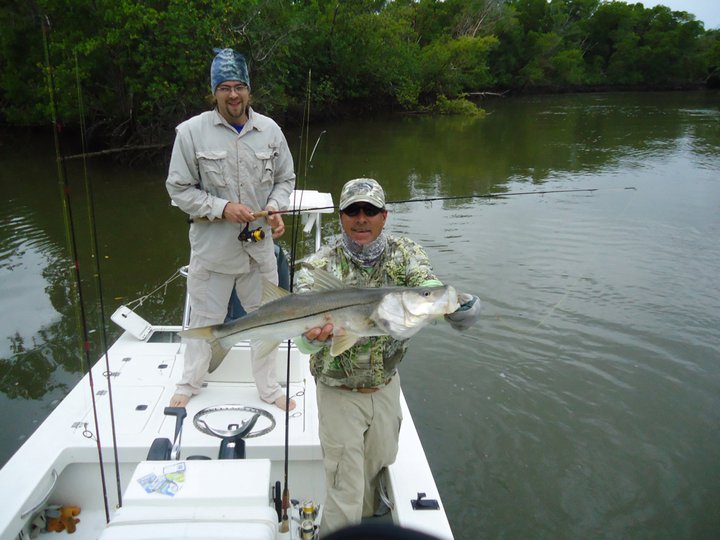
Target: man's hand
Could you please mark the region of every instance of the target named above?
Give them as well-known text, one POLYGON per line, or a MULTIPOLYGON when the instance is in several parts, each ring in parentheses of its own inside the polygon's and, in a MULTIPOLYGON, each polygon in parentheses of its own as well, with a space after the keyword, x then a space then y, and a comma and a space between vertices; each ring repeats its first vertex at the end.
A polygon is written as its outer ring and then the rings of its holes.
POLYGON ((445 318, 453 328, 459 331, 464 331, 471 327, 479 318, 481 310, 481 303, 478 297, 467 293, 461 293, 458 297, 460 307, 453 313, 445 315, 445 318))
POLYGON ((224 208, 222 216, 225 220, 236 223, 247 223, 255 220, 252 210, 247 206, 240 203, 228 202, 224 208))
POLYGON ((321 327, 314 327, 308 330, 304 335, 304 337, 309 343, 318 342, 324 343, 325 342, 332 337, 334 327, 330 322, 321 327))
MULTIPOLYGON (((272 238, 276 239, 282 236, 285 231, 285 227, 283 219, 281 214, 271 214, 266 217, 266 219, 271 228, 272 232, 272 238)), ((266 206, 266 210, 272 213, 277 211, 276 209, 270 206, 266 206)))

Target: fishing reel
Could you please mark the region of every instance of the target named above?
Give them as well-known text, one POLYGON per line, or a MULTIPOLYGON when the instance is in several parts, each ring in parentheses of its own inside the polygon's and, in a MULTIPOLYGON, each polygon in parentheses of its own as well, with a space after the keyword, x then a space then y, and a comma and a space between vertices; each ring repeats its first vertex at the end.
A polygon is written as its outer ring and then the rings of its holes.
POLYGON ((265 237, 265 233, 261 227, 251 230, 249 228, 249 223, 246 223, 245 228, 239 233, 238 240, 241 242, 253 242, 251 243, 262 241, 265 237))

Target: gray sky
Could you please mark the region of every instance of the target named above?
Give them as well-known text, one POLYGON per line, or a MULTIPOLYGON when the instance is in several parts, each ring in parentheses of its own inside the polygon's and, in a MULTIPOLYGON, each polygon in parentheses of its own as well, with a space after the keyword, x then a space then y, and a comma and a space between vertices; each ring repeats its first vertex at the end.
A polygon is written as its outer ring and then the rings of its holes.
MULTIPOLYGON (((720 28, 720 0, 638 0, 646 7, 652 7, 656 5, 664 5, 675 11, 684 11, 694 14, 698 20, 702 21, 706 30, 715 29, 720 28)), ((635 3, 635 0, 626 0, 626 3, 635 3)))

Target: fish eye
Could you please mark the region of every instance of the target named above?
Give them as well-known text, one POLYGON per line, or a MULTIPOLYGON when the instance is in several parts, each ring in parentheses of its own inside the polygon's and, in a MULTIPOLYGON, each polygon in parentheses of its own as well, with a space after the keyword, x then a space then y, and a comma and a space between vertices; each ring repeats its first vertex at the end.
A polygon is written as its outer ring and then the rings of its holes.
POLYGON ((430 292, 429 290, 425 290, 424 292, 423 290, 423 296, 426 297, 430 296, 430 292))

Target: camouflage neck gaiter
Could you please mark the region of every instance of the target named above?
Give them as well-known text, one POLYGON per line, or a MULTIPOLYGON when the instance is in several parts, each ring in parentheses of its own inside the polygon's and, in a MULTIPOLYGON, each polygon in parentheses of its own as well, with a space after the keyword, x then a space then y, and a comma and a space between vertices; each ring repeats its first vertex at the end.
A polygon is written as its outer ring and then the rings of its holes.
POLYGON ((387 241, 384 231, 371 243, 364 245, 359 244, 350 239, 344 231, 342 237, 344 248, 349 257, 361 266, 366 267, 372 266, 380 257, 385 249, 387 241))

